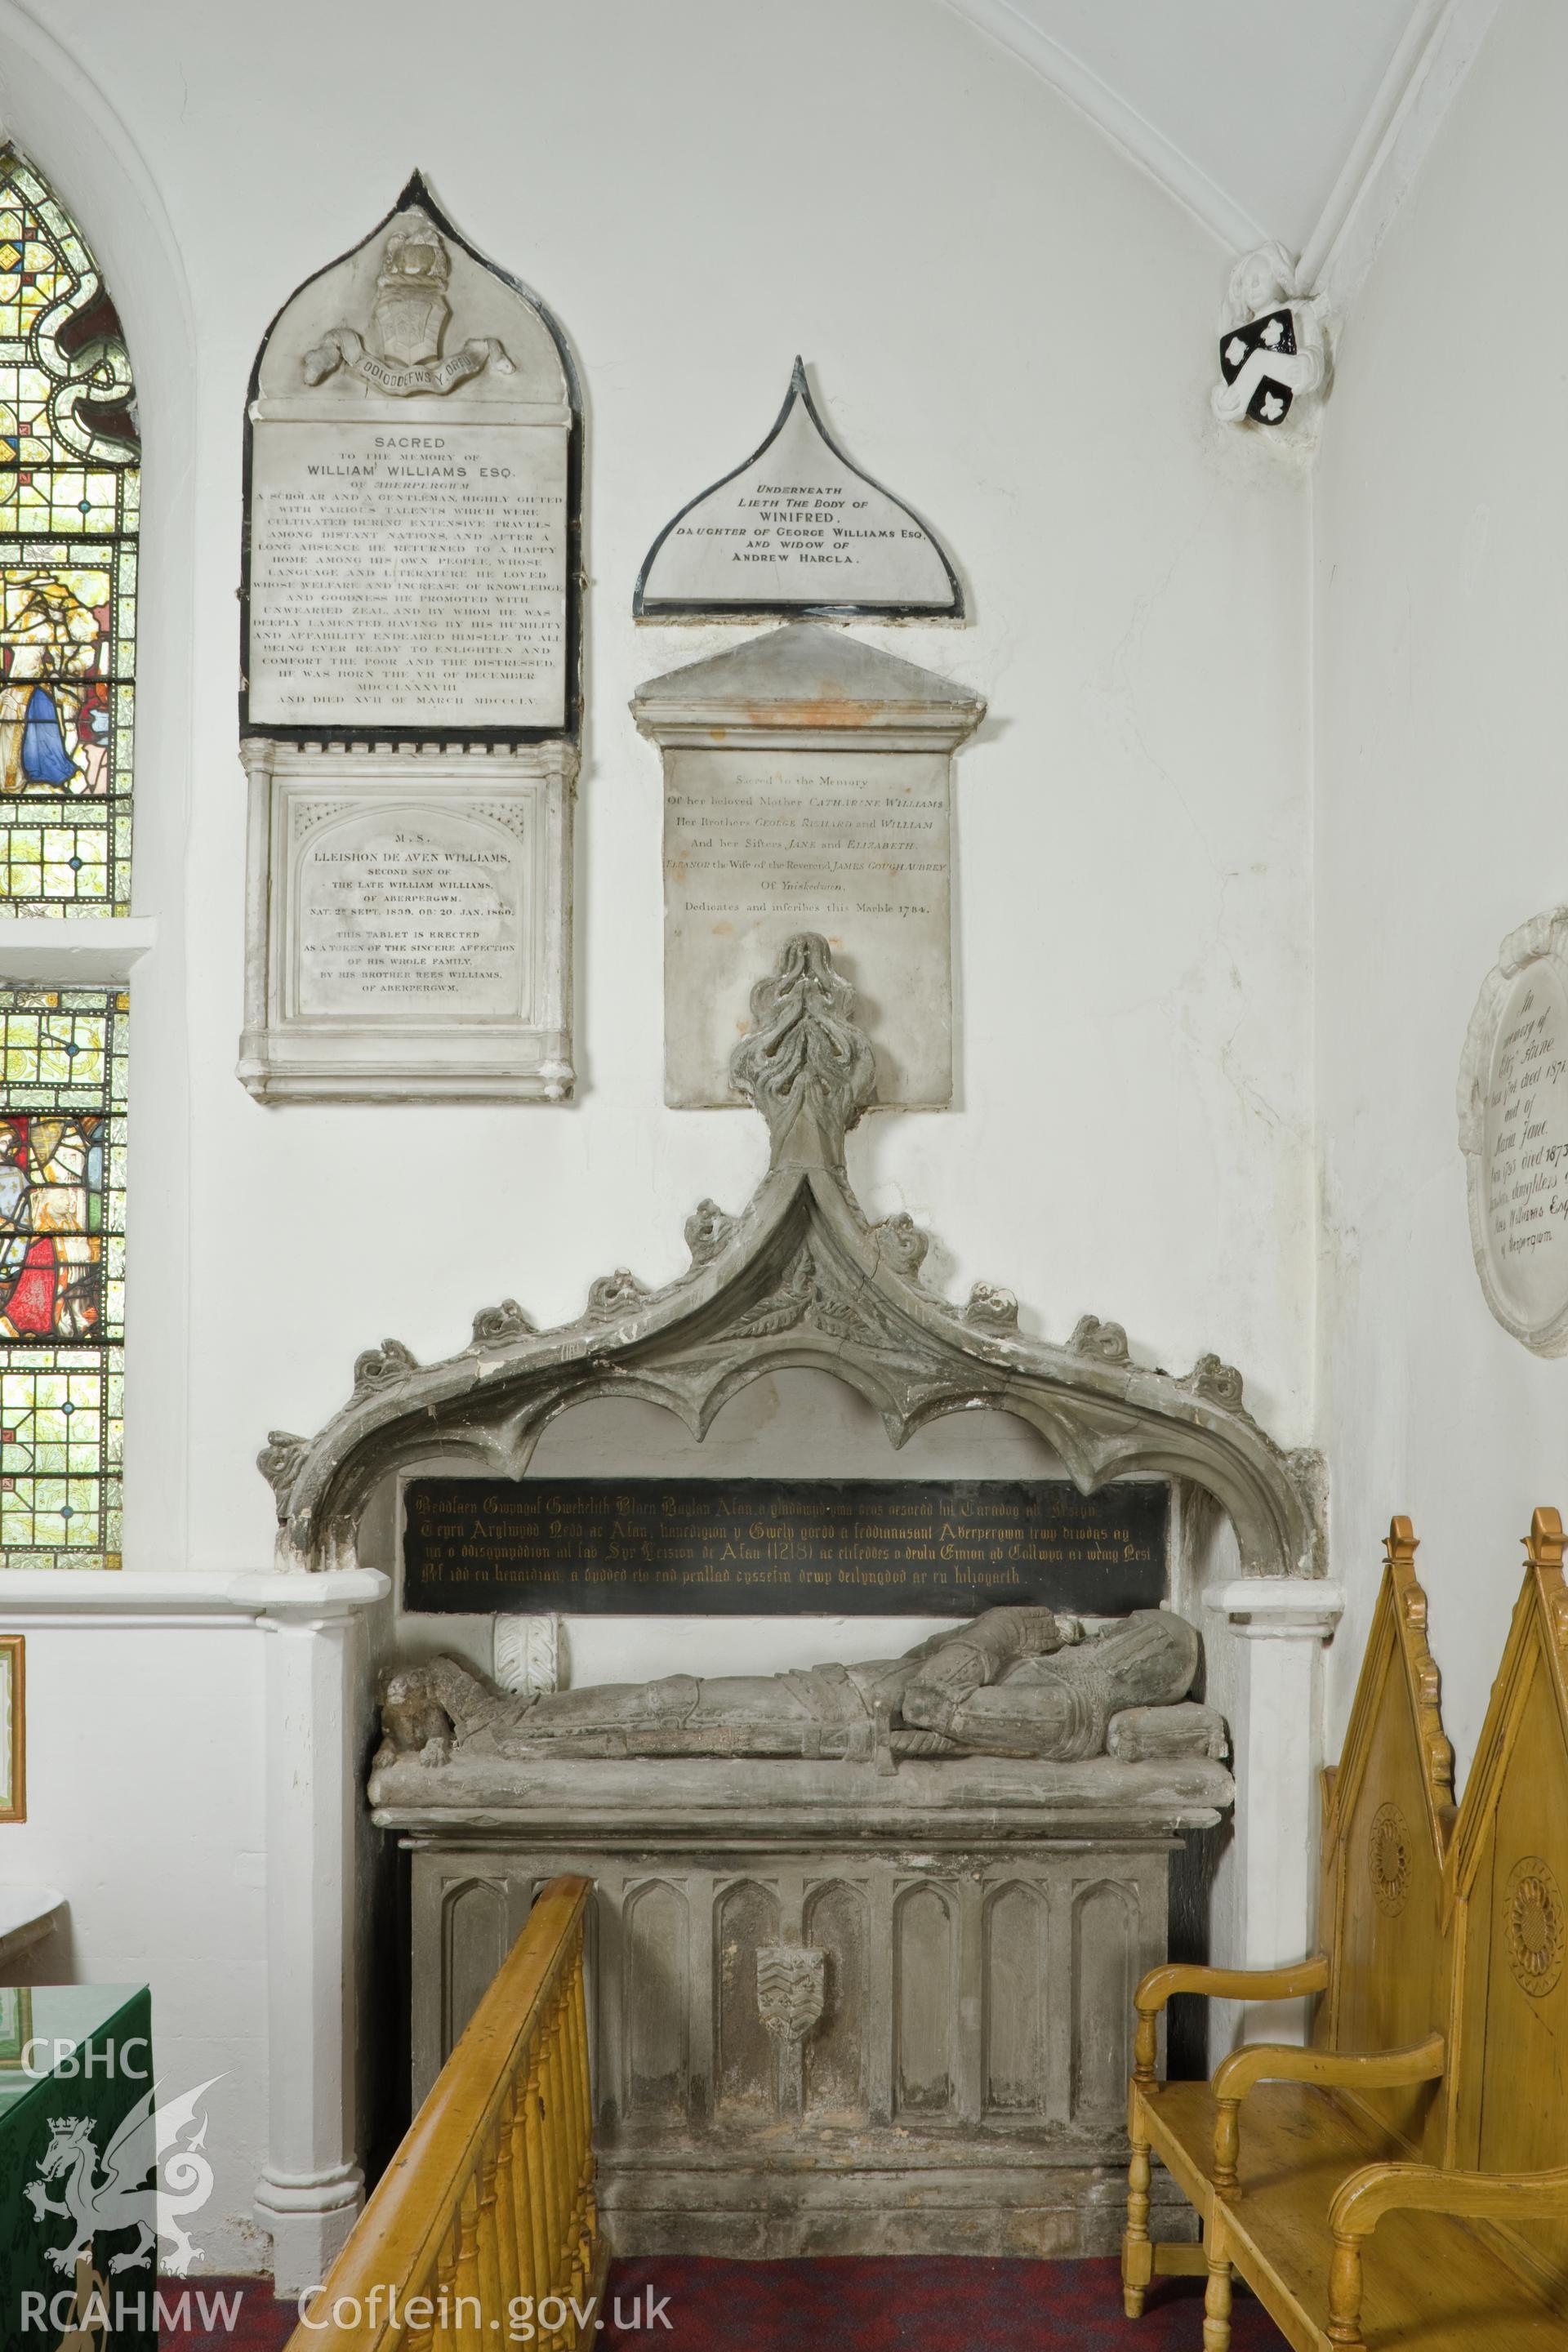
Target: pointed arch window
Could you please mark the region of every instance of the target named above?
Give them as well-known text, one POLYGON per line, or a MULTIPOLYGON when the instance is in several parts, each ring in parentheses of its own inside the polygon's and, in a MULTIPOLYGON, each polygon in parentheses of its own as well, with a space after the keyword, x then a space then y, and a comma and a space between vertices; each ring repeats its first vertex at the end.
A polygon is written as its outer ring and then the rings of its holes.
MULTIPOLYGON (((129 917, 140 457, 132 374, 119 320, 89 249, 39 174, 13 150, 0 145, 0 1568, 120 1566, 128 991, 71 984, 68 920, 129 917), (16 919, 60 917, 43 935, 61 942, 54 956, 16 919)), ((106 923, 99 950, 114 961, 128 949, 103 941, 135 926, 106 923)))
POLYGON ((119 320, 89 247, 43 181, 15 150, 0 148, 0 916, 107 916, 129 914, 140 455, 132 373, 119 320))

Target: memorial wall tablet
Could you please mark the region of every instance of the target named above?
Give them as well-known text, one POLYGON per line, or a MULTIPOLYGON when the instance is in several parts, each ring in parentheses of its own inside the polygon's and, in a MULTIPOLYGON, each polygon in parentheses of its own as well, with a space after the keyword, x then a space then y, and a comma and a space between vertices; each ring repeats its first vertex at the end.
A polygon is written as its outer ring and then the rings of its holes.
POLYGON ((252 782, 251 900, 247 918, 247 1008, 238 1075, 257 1099, 565 1099, 572 1084, 565 841, 569 839, 569 772, 563 742, 542 742, 503 754, 461 745, 447 751, 300 747, 251 737, 244 747, 252 782))
POLYGON ((1120 1481, 1087 1497, 1067 1480, 895 1481, 662 1478, 505 1480, 437 1476, 411 1478, 405 1491, 403 1606, 416 1612, 974 1616, 988 1607, 1032 1603, 1102 1615, 1159 1606, 1167 1592, 1169 1491, 1163 1481, 1120 1481))
POLYGON ((795 612, 940 620, 963 618, 963 593, 953 566, 932 533, 909 507, 857 468, 834 442, 815 404, 798 357, 784 406, 766 439, 745 463, 682 509, 662 530, 646 560, 633 598, 638 619, 722 618, 795 612))
POLYGON ((450 740, 455 732, 504 742, 574 725, 577 696, 577 395, 562 334, 541 303, 463 243, 416 174, 395 211, 360 247, 306 282, 277 315, 258 351, 247 406, 247 530, 243 582, 242 730, 312 741, 323 735, 450 740))
POLYGON ((729 1059, 749 1024, 750 987, 790 936, 804 930, 824 935, 878 1034, 879 1105, 907 1108, 945 1108, 952 1097, 950 805, 952 753, 981 720, 984 704, 968 689, 822 625, 803 621, 643 685, 631 706, 639 729, 660 746, 664 773, 666 1102, 679 1108, 737 1104, 729 1059))
POLYGON ((246 1025, 238 1075, 257 1098, 566 1099, 572 1091, 570 971, 572 811, 578 728, 580 402, 563 335, 542 304, 462 240, 418 176, 363 244, 306 282, 276 317, 258 351, 247 405, 241 731, 250 791, 246 1025))
POLYGON ((1481 990, 1467 1039, 1458 1094, 1461 1148, 1466 1155, 1472 1247, 1487 1305, 1506 1330, 1541 1355, 1568 1352, 1568 908, 1538 916, 1509 935, 1481 990))

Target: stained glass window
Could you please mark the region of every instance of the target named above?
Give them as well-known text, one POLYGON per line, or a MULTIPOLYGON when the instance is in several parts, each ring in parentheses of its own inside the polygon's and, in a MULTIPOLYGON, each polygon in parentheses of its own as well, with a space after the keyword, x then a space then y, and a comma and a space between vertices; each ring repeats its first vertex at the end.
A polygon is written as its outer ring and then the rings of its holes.
POLYGON ((120 1567, 124 1256, 125 1075, 128 996, 114 989, 0 987, 0 1555, 7 1567, 120 1567))
POLYGON ((118 318, 89 249, 47 186, 15 151, 0 148, 0 911, 24 915, 123 914, 130 911, 130 837, 135 651, 139 452, 131 370, 118 318))

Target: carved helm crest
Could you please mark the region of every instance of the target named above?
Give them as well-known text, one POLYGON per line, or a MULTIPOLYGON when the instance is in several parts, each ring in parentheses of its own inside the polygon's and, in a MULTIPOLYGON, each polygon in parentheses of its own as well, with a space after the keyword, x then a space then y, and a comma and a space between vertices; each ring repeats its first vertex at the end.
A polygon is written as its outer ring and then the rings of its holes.
POLYGON ((449 275, 449 260, 444 242, 424 211, 416 207, 404 216, 408 225, 391 231, 384 247, 377 287, 405 287, 416 280, 422 288, 446 289, 449 275))

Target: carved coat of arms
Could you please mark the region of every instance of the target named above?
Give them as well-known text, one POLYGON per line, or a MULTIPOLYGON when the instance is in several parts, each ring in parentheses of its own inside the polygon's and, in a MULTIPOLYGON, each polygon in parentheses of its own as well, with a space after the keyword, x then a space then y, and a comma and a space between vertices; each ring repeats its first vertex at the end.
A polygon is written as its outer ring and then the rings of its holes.
POLYGON ((821 2018, 826 2001, 826 1953, 818 1948, 760 1947, 757 1951, 757 1995, 759 2014, 767 2031, 781 2043, 801 2042, 821 2018))
POLYGON ((491 364, 501 374, 513 373, 513 362, 494 338, 470 338, 458 351, 443 355, 443 343, 452 311, 446 293, 451 264, 445 242, 423 211, 415 206, 403 215, 383 247, 372 325, 378 350, 369 348, 359 331, 345 325, 331 328, 301 361, 305 382, 314 387, 342 366, 376 391, 395 397, 447 394, 491 364))

